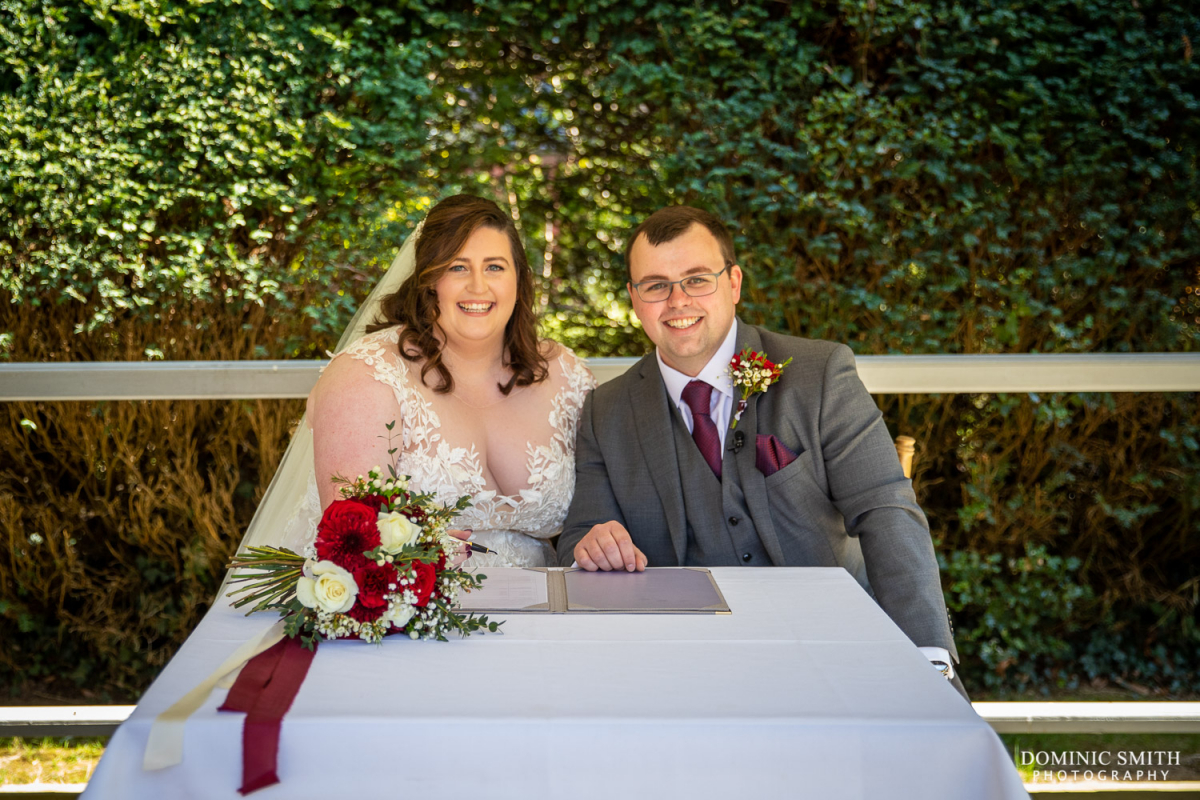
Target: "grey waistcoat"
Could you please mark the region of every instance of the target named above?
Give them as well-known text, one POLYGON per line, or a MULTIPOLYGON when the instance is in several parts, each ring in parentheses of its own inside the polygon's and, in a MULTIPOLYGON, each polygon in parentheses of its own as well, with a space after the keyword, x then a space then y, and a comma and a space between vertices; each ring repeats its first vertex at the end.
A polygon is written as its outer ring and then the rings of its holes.
POLYGON ((717 566, 733 564, 762 567, 772 563, 759 538, 745 501, 744 493, 740 484, 733 451, 727 448, 723 450, 722 478, 719 482, 700 453, 677 408, 672 415, 676 449, 678 456, 687 522, 687 540, 685 566, 717 566))

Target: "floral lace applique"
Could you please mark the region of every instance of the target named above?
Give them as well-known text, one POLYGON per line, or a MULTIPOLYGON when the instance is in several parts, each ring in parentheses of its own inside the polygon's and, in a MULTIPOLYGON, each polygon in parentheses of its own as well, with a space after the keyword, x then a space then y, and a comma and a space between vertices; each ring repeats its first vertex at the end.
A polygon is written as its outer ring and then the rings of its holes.
MULTIPOLYGON (((498 556, 472 556, 470 566, 524 566, 554 563, 553 554, 543 541, 559 533, 573 495, 575 479, 574 442, 585 395, 596 385, 593 375, 575 355, 565 348, 556 360, 563 383, 552 402, 548 420, 554 431, 548 443, 527 442, 527 487, 511 497, 488 488, 477 447, 453 446, 442 437, 440 420, 430 401, 409 383, 409 367, 398 354, 399 336, 397 327, 367 335, 349 346, 343 354, 371 366, 375 379, 392 388, 401 411, 400 471, 412 476, 412 484, 450 501, 464 494, 472 495, 472 505, 459 517, 460 526, 476 531, 476 539, 498 552, 498 556)), ((310 525, 314 536, 320 506, 314 475, 304 505, 317 508, 310 525)))

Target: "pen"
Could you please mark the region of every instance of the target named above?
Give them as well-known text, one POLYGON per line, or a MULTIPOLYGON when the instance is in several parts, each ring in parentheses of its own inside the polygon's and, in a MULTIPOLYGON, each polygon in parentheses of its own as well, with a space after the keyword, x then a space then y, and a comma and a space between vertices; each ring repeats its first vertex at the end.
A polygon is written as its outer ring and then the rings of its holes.
MULTIPOLYGON (((471 551, 477 553, 499 555, 495 551, 483 545, 470 541, 465 541, 465 543, 471 551)), ((473 534, 473 530, 467 529, 463 531, 469 534, 473 534)))

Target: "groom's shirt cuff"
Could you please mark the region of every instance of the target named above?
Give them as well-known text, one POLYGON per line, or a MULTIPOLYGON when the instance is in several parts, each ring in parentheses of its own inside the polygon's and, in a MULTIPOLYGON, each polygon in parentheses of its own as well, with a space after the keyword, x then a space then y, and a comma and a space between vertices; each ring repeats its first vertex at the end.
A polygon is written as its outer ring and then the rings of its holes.
POLYGON ((927 646, 918 648, 925 657, 931 662, 938 661, 949 665, 949 672, 947 677, 952 679, 955 674, 952 660, 949 653, 946 649, 938 647, 927 646))

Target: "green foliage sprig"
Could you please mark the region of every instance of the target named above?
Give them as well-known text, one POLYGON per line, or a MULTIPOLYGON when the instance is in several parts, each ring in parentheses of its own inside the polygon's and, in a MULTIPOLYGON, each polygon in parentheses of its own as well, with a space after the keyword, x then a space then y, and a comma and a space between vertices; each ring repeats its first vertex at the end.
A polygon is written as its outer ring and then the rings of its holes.
POLYGON ((295 598, 295 587, 297 579, 301 576, 305 558, 289 549, 269 546, 254 546, 235 556, 230 562, 229 567, 234 573, 229 583, 243 583, 248 584, 229 592, 230 596, 238 598, 231 604, 237 609, 253 603, 250 613, 272 609, 290 608, 291 601, 295 598))

